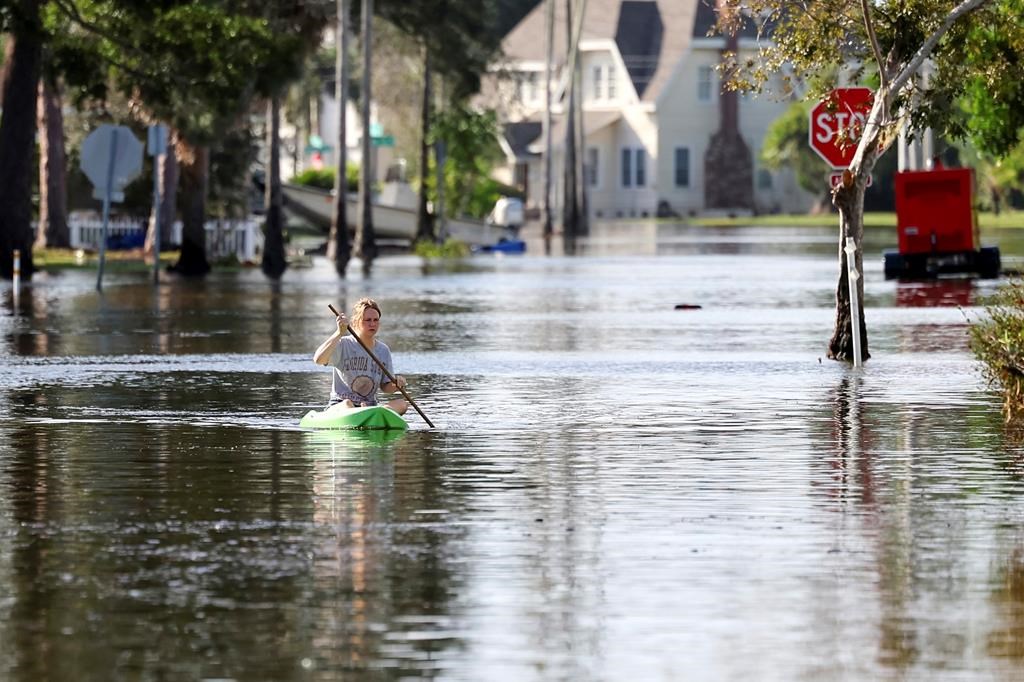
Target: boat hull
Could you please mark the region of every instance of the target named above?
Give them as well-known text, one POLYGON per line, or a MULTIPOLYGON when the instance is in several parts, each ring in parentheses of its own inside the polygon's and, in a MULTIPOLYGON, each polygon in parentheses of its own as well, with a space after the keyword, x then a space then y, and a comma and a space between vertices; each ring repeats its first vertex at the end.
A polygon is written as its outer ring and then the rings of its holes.
MULTIPOLYGON (((333 215, 335 198, 334 193, 314 188, 284 183, 282 189, 285 200, 285 210, 295 214, 326 232, 330 227, 333 215)), ((374 203, 371 207, 375 233, 377 238, 409 242, 413 241, 417 233, 418 210, 374 203)), ((500 228, 493 228, 484 222, 465 218, 446 218, 445 223, 445 234, 471 246, 492 245, 499 235, 500 228)), ((346 203, 346 214, 348 223, 353 229, 358 221, 358 203, 356 197, 349 196, 346 203)))
POLYGON ((334 429, 387 430, 404 430, 408 428, 406 421, 395 411, 385 406, 370 406, 343 410, 326 410, 322 411, 310 410, 300 421, 300 426, 305 428, 334 429))

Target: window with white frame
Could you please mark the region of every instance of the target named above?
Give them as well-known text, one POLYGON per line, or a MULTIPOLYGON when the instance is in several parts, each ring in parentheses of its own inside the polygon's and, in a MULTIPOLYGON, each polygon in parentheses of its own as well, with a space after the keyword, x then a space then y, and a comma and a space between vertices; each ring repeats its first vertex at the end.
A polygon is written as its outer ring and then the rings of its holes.
POLYGON ((757 189, 767 190, 773 188, 773 178, 771 172, 767 169, 762 168, 758 170, 756 175, 757 179, 757 189))
POLYGON ((524 72, 520 81, 520 101, 525 104, 531 104, 536 102, 538 98, 538 72, 524 72))
POLYGON ((598 167, 599 161, 599 150, 595 147, 587 147, 584 168, 584 176, 589 187, 597 187, 599 183, 598 167))
POLYGON ((597 101, 607 101, 614 100, 617 95, 617 70, 613 64, 598 64, 591 67, 589 88, 587 96, 592 100, 597 101))
POLYGON ((714 80, 714 69, 710 66, 700 66, 698 70, 698 88, 697 95, 699 101, 711 101, 712 97, 712 92, 714 80))
POLYGON ((633 149, 626 147, 622 148, 621 161, 621 182, 623 187, 631 187, 633 182, 632 173, 632 169, 633 149))
POLYGON ((690 187, 690 150, 685 147, 676 147, 674 151, 674 183, 676 187, 690 187))
POLYGON ((635 169, 636 173, 635 178, 635 185, 638 187, 642 187, 646 186, 646 151, 643 147, 635 149, 635 169))

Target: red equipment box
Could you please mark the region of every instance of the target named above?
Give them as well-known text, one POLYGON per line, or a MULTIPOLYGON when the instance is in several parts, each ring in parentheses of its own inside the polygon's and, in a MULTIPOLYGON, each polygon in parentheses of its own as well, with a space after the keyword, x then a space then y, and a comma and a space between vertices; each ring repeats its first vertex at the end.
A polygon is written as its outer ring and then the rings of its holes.
POLYGON ((901 255, 977 251, 980 242, 972 205, 973 197, 973 171, 969 168, 898 172, 895 177, 895 194, 898 235, 898 248, 901 255))

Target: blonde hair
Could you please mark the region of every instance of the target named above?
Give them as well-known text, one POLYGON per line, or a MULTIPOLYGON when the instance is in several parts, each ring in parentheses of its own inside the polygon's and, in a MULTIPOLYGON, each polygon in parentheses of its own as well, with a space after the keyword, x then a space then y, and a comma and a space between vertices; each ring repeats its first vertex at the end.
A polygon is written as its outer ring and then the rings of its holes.
POLYGON ((367 309, 372 309, 377 311, 378 315, 382 316, 381 310, 378 304, 373 299, 364 297, 355 303, 353 307, 352 320, 357 323, 361 323, 363 319, 364 314, 367 309))

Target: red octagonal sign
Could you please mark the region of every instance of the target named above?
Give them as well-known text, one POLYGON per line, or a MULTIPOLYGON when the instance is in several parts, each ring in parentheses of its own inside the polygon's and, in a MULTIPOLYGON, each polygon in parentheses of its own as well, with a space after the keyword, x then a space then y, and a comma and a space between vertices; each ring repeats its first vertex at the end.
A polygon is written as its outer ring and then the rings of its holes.
POLYGON ((836 88, 810 111, 809 142, 812 149, 835 169, 848 168, 853 158, 873 100, 873 91, 867 87, 836 88))

